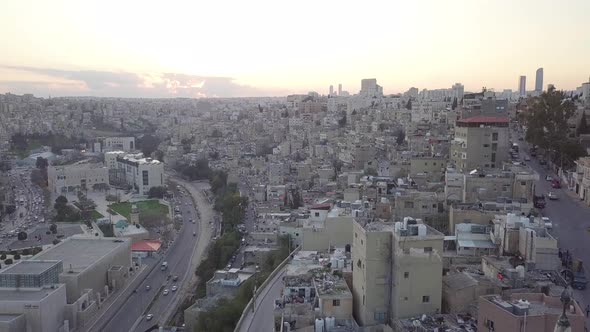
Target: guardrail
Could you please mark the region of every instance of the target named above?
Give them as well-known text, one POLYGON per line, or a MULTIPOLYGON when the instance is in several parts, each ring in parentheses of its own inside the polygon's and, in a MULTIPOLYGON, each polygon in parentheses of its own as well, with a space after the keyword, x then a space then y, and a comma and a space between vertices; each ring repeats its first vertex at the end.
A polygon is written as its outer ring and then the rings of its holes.
MULTIPOLYGON (((293 250, 271 273, 267 278, 261 285, 257 290, 257 294, 261 292, 279 272, 291 259, 294 253, 298 252, 301 247, 299 246, 293 250)), ((245 307, 239 320, 234 328, 234 332, 239 332, 244 321, 245 317, 252 309, 253 304, 254 296, 253 296, 245 307)))

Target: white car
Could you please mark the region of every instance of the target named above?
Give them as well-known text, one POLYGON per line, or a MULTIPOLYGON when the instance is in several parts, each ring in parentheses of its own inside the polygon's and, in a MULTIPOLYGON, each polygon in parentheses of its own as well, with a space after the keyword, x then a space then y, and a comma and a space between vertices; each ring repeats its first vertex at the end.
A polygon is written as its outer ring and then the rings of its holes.
POLYGON ((163 294, 165 296, 169 294, 169 290, 168 289, 164 289, 163 294))
POLYGON ((548 229, 552 229, 553 225, 552 226, 552 221, 547 217, 542 217, 542 222, 543 220, 544 226, 548 229))
POLYGON ((547 197, 551 200, 558 200, 558 197, 556 193, 551 191, 547 194, 547 197))
POLYGON ((173 292, 177 290, 177 285, 176 287, 175 285, 171 287, 171 289, 173 292))
POLYGON ((146 316, 146 320, 149 321, 153 318, 153 314, 149 314, 146 316))

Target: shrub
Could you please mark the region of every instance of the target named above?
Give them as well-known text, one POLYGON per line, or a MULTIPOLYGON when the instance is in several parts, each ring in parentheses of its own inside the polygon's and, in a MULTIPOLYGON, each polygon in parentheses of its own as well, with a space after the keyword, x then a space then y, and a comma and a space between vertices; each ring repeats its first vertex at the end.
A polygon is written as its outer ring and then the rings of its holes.
POLYGON ((6 254, 1 254, 0 256, 0 260, 5 260, 7 256, 6 254))
POLYGON ((13 264, 13 260, 11 259, 7 259, 3 262, 7 265, 9 265, 13 264))
POLYGON ((13 259, 16 260, 20 260, 21 256, 20 254, 17 254, 13 256, 13 259))

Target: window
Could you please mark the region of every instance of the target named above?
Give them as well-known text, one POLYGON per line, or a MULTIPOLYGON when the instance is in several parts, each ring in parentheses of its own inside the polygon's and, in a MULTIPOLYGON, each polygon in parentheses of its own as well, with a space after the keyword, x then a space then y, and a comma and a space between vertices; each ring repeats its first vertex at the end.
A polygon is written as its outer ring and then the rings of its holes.
POLYGON ((320 215, 320 213, 319 212, 315 212, 315 217, 319 217, 320 215))
POLYGON ((525 186, 526 184, 526 182, 524 181, 522 181, 520 182, 521 186, 525 186))
POLYGON ((426 209, 429 207, 426 205, 422 205, 422 209, 426 209))
POLYGON ((404 278, 407 279, 409 278, 409 272, 404 272, 404 278))
POLYGON ((407 301, 408 299, 408 297, 404 297, 404 300, 407 301))
POLYGON ((497 145, 499 144, 495 143, 492 143, 492 151, 496 151, 497 149, 497 145))
POLYGON ((491 158, 491 162, 494 162, 495 164, 496 158, 496 154, 494 153, 492 153, 491 158))
POLYGON ((148 172, 147 170, 143 170, 142 173, 143 184, 144 186, 148 186, 149 184, 149 179, 148 172))
POLYGON ((422 298, 422 302, 425 303, 429 303, 430 299, 429 296, 423 296, 422 298))
POLYGON ((498 139, 498 133, 492 133, 492 141, 497 141, 498 139))
POLYGON ((424 251, 425 253, 429 253, 432 252, 432 247, 424 247, 424 251))
POLYGON ((404 204, 404 208, 414 208, 414 202, 410 201, 405 201, 404 204))
POLYGON ((490 146, 489 144, 483 144, 483 147, 486 148, 490 146))
POLYGON ((379 322, 385 322, 386 317, 386 313, 384 312, 375 312, 374 315, 375 320, 379 322))
POLYGON ((340 300, 338 299, 334 299, 332 304, 334 305, 332 306, 340 306, 340 300))
POLYGON ((355 233, 355 238, 358 238, 358 233, 355 233))

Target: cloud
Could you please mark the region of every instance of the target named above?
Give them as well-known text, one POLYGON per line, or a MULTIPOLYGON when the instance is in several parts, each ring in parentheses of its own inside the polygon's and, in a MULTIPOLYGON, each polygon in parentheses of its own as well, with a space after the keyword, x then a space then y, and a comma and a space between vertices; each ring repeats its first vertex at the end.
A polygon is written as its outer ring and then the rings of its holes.
POLYGON ((37 80, 0 80, 0 91, 19 93, 34 93, 38 95, 69 96, 138 97, 150 97, 155 98, 172 97, 248 97, 271 95, 274 93, 254 87, 237 83, 235 78, 193 75, 178 73, 140 73, 86 70, 68 70, 19 66, 4 66, 0 65, 0 69, 11 72, 11 76, 18 77, 18 72, 36 75, 37 80))

